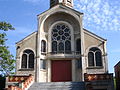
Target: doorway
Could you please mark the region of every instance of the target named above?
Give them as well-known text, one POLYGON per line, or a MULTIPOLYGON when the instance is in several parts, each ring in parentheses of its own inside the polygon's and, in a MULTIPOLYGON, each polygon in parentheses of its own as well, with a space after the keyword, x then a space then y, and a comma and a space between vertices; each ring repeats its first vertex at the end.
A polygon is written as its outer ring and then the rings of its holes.
POLYGON ((51 81, 54 82, 63 82, 72 81, 72 72, 71 65, 72 67, 71 60, 52 60, 51 67, 51 71, 52 75, 51 76, 51 81))

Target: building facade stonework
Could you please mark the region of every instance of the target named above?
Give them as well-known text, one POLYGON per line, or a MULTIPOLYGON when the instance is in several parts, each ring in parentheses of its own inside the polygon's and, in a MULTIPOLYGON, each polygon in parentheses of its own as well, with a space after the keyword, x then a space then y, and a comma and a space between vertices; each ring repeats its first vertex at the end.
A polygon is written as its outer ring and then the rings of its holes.
POLYGON ((120 61, 114 66, 115 76, 116 86, 116 90, 120 90, 120 61))
MULTIPOLYGON (((85 80, 85 74, 108 74, 108 64, 106 46, 106 39, 104 39, 89 31, 83 28, 83 13, 77 11, 73 9, 73 0, 50 0, 50 9, 42 13, 37 16, 38 24, 38 30, 20 41, 16 43, 16 75, 27 75, 32 74, 34 77, 36 82, 80 82, 85 80)), ((103 88, 98 90, 109 90, 103 88)))

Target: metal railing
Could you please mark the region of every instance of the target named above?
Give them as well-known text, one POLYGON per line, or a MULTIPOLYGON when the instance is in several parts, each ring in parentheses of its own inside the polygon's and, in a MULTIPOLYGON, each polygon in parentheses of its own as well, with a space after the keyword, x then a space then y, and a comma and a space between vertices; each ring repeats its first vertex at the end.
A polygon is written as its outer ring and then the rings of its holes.
POLYGON ((30 76, 11 76, 7 77, 7 81, 6 82, 8 85, 7 85, 6 89, 9 90, 27 90, 34 82, 34 76, 32 75, 28 75, 30 76), (9 85, 10 83, 12 85, 9 85), (13 86, 13 84, 14 84, 14 85, 13 86), (8 84, 8 83, 9 83, 9 84, 8 84))

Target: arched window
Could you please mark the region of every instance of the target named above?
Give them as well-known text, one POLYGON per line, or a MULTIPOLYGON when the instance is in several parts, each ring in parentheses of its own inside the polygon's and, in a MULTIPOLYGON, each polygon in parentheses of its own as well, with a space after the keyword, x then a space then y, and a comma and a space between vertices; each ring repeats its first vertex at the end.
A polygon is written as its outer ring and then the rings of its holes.
POLYGON ((41 52, 44 53, 46 52, 46 42, 47 41, 43 40, 41 42, 41 52))
POLYGON ((89 49, 88 58, 88 66, 102 66, 102 55, 101 50, 96 47, 92 47, 94 48, 89 49))
POLYGON ((71 49, 71 43, 68 39, 66 42, 65 40, 65 52, 67 53, 71 53, 69 52, 71 49))
POLYGON ((60 49, 58 49, 60 53, 64 52, 64 44, 65 43, 61 42, 58 44, 58 48, 60 49))
POLYGON ((90 66, 94 66, 94 53, 93 52, 89 52, 88 55, 88 65, 90 66))
POLYGON ((57 41, 53 41, 52 44, 52 52, 55 52, 53 53, 57 52, 57 41))
POLYGON ((102 60, 101 51, 97 51, 95 54, 96 64, 96 66, 102 66, 102 60))
POLYGON ((28 49, 24 51, 22 57, 21 69, 22 68, 28 68, 26 69, 30 68, 34 68, 34 52, 31 50, 28 49))
POLYGON ((52 53, 56 53, 54 52, 59 53, 70 53, 71 51, 71 32, 68 26, 64 24, 58 24, 54 26, 51 33, 53 35, 51 36, 52 42, 52 53))
POLYGON ((81 41, 82 40, 78 39, 76 41, 76 51, 77 53, 81 53, 81 41))
POLYGON ((28 65, 29 68, 34 68, 34 55, 35 54, 31 53, 29 55, 29 65, 28 63, 29 67, 28 65))
POLYGON ((27 68, 27 56, 28 55, 24 54, 22 56, 22 63, 21 68, 27 68))

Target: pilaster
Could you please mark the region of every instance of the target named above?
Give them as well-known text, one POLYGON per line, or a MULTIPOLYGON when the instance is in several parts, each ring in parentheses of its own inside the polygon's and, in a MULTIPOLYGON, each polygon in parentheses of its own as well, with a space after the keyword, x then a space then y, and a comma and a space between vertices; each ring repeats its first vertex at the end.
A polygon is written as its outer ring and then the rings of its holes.
POLYGON ((48 73, 48 77, 47 75, 48 79, 48 82, 51 82, 51 60, 48 60, 48 71, 47 69, 48 73))
POLYGON ((85 67, 86 69, 85 62, 85 47, 84 36, 83 25, 82 21, 83 23, 83 15, 80 15, 79 18, 80 27, 80 31, 81 43, 81 53, 82 67, 82 81, 84 81, 84 73, 86 72, 85 69, 86 71, 85 67))
POLYGON ((75 63, 75 59, 73 59, 72 62, 72 81, 75 82, 76 78, 76 68, 75 63))

